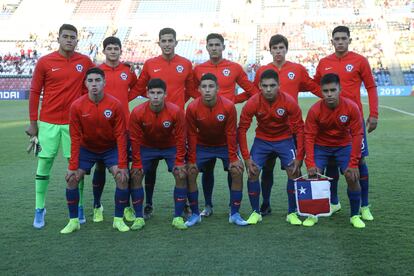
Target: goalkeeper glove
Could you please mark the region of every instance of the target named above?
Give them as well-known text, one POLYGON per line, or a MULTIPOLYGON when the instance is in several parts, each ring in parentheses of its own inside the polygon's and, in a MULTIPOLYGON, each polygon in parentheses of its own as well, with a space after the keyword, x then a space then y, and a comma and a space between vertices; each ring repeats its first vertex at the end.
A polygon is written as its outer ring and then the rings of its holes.
POLYGON ((31 136, 29 140, 29 144, 26 150, 28 154, 31 152, 33 152, 34 156, 36 157, 41 150, 41 145, 40 147, 39 141, 37 136, 31 136))

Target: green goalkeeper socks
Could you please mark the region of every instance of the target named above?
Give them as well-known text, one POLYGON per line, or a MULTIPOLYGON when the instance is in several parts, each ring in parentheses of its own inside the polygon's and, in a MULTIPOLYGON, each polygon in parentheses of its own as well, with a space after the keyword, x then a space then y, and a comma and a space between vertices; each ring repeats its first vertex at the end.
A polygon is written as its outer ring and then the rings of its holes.
POLYGON ((35 181, 36 199, 36 209, 43 209, 45 206, 45 199, 46 197, 49 180, 50 171, 52 167, 54 159, 52 158, 39 158, 38 160, 38 164, 35 181))

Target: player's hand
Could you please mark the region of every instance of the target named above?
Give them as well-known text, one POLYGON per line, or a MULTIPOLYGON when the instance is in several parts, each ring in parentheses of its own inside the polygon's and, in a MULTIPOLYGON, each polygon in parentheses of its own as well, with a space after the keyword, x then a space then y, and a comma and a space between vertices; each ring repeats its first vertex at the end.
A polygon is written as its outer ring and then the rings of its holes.
POLYGON ((367 122, 366 120, 366 125, 368 133, 370 133, 376 129, 377 127, 378 119, 373 117, 368 117, 367 122))
POLYGON ((119 175, 121 183, 123 183, 128 182, 129 178, 129 173, 128 169, 123 169, 117 168, 115 171, 115 178, 118 174, 119 175))
POLYGON ((187 170, 188 174, 197 174, 199 171, 197 165, 194 163, 188 163, 187 166, 187 170))
POLYGON ((316 167, 309 167, 311 168, 307 168, 308 177, 311 178, 316 178, 318 173, 320 173, 320 169, 316 167))
POLYGON ((355 182, 358 182, 360 177, 359 170, 358 168, 350 168, 348 167, 345 171, 345 176, 355 182))
POLYGON ((186 166, 184 165, 180 166, 175 166, 173 170, 176 175, 181 179, 185 179, 187 177, 187 173, 186 166))
POLYGON ((72 177, 74 177, 77 183, 80 179, 80 172, 77 170, 69 170, 68 168, 65 178, 65 179, 68 183, 72 177))
POLYGON ((249 176, 253 177, 258 175, 259 173, 259 169, 257 165, 253 160, 249 159, 248 159, 244 161, 246 162, 245 163, 249 176))
POLYGON ((131 178, 136 178, 143 177, 144 173, 142 168, 132 168, 130 172, 131 178))
POLYGON ((232 171, 232 169, 235 169, 238 173, 243 174, 244 170, 244 166, 243 164, 240 160, 236 160, 238 161, 232 162, 229 164, 229 171, 232 171))
POLYGON ((29 136, 33 137, 34 136, 38 136, 38 128, 37 121, 31 121, 29 126, 26 128, 25 133, 29 136))
POLYGON ((300 174, 300 170, 302 166, 303 162, 302 160, 294 159, 291 165, 291 172, 294 176, 295 175, 299 176, 300 174))

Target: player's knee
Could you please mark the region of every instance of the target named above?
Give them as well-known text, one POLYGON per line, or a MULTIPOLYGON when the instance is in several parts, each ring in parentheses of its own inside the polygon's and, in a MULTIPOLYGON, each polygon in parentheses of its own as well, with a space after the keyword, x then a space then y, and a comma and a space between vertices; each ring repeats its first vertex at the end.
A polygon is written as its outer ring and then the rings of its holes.
POLYGON ((130 184, 131 182, 131 188, 138 189, 142 187, 142 184, 143 174, 135 174, 131 176, 130 184))
POLYGON ((77 180, 75 175, 73 175, 68 179, 67 180, 67 188, 70 189, 76 189, 78 187, 78 183, 79 181, 77 180))
POLYGON ((121 189, 127 189, 128 187, 128 179, 123 178, 121 174, 119 173, 114 176, 114 177, 116 184, 117 187, 121 189))
POLYGON ((230 174, 233 180, 234 179, 241 178, 244 170, 243 168, 238 169, 234 167, 233 166, 230 170, 230 174))
POLYGON ((179 176, 175 176, 175 181, 177 189, 178 188, 186 188, 187 186, 187 180, 185 179, 180 178, 179 176))

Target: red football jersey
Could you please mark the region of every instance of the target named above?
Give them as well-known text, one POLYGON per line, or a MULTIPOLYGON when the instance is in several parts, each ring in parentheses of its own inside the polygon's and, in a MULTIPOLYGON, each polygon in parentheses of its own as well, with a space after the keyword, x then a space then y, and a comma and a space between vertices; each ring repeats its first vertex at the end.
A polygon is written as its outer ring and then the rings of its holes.
POLYGON ((121 103, 115 98, 110 95, 105 94, 102 100, 98 103, 93 102, 86 94, 73 103, 70 110, 70 125, 71 147, 71 157, 69 163, 69 170, 77 170, 79 166, 79 151, 81 146, 92 152, 101 153, 113 148, 117 146, 118 150, 118 168, 127 168, 126 137, 126 130, 125 117, 123 112, 121 103))
POLYGON ((135 73, 131 72, 130 67, 122 63, 115 67, 112 67, 104 63, 98 67, 105 72, 105 76, 106 84, 104 88, 105 93, 112 95, 120 101, 126 118, 126 122, 128 122, 130 113, 129 108, 129 101, 133 100, 138 96, 131 91, 132 87, 136 84, 137 80, 135 73))
POLYGON ((161 79, 166 83, 167 89, 167 94, 166 101, 176 104, 183 110, 186 102, 189 97, 194 97, 194 88, 192 64, 189 60, 176 54, 171 60, 166 60, 162 55, 150 59, 145 62, 137 83, 133 89, 135 94, 146 97, 146 87, 150 79, 157 78, 161 79))
POLYGON ((52 124, 69 124, 69 110, 72 103, 83 94, 87 92, 84 82, 86 71, 94 65, 89 57, 76 52, 69 58, 64 57, 57 51, 56 51, 45 56, 41 57, 38 61, 34 71, 31 85, 29 101, 29 110, 30 120, 34 121, 38 120, 40 94, 43 94, 43 97, 40 112, 40 120, 52 124))
POLYGON ((188 158, 190 163, 196 163, 196 146, 197 144, 210 147, 221 146, 228 146, 228 149, 230 162, 234 162, 238 160, 237 153, 236 128, 237 124, 237 113, 234 104, 229 100, 221 96, 218 96, 215 106, 209 107, 204 104, 201 97, 200 97, 195 100, 187 107, 186 114, 186 118, 188 134, 188 158))
POLYGON ((257 94, 250 98, 242 109, 238 130, 238 139, 242 156, 245 160, 249 158, 249 152, 247 142, 246 133, 251 124, 253 116, 255 116, 257 121, 256 137, 268 141, 279 141, 293 137, 292 136, 292 132, 296 134, 297 146, 297 159, 303 160, 304 154, 304 133, 303 131, 304 125, 301 111, 298 105, 292 97, 284 93, 279 92, 275 101, 271 103, 264 98, 261 93, 257 94))
POLYGON ((352 152, 349 167, 353 168, 357 168, 361 154, 361 147, 363 132, 361 114, 356 104, 349 99, 340 97, 339 105, 334 109, 330 109, 322 99, 312 106, 308 112, 305 127, 306 167, 315 167, 314 156, 314 146, 315 144, 323 146, 334 147, 344 146, 352 144, 352 152))
POLYGON ((131 113, 129 124, 130 137, 133 154, 133 159, 132 168, 142 168, 142 165, 140 155, 140 146, 163 149, 176 146, 177 150, 175 166, 179 166, 184 165, 184 160, 186 151, 185 146, 186 135, 185 130, 185 121, 184 112, 177 105, 167 102, 161 112, 157 113, 151 110, 149 101, 135 107, 131 113))
POLYGON ((247 75, 239 64, 225 59, 223 59, 217 64, 213 64, 210 60, 198 65, 194 69, 194 81, 196 90, 199 86, 201 77, 206 73, 210 73, 214 74, 217 78, 218 82, 219 90, 218 94, 234 102, 236 101, 236 84, 243 88, 247 94, 247 95, 251 96, 259 92, 254 86, 248 79, 247 75))
POLYGON ((316 73, 314 77, 315 82, 319 85, 322 76, 328 73, 335 73, 339 75, 342 90, 341 95, 354 101, 358 106, 362 115, 363 111, 360 95, 360 90, 362 82, 367 90, 369 99, 370 117, 378 118, 378 98, 375 80, 374 80, 370 66, 366 58, 356 53, 349 51, 346 55, 341 58, 337 58, 336 54, 332 54, 326 57, 321 59, 317 67, 316 73))

